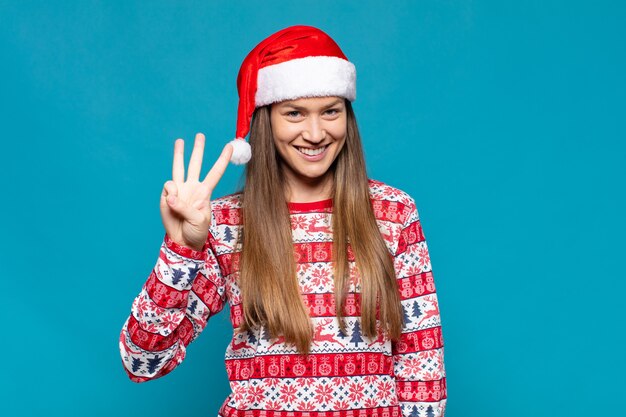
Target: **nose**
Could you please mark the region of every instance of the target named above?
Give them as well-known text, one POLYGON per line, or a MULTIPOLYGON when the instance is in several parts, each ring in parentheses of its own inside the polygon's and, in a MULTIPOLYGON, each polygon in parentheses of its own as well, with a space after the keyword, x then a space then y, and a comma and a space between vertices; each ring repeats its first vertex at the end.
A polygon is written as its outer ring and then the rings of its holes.
POLYGON ((302 135, 303 139, 304 139, 315 144, 319 143, 324 140, 326 136, 326 132, 323 128, 322 124, 319 119, 315 117, 311 117, 307 127, 303 130, 302 135))

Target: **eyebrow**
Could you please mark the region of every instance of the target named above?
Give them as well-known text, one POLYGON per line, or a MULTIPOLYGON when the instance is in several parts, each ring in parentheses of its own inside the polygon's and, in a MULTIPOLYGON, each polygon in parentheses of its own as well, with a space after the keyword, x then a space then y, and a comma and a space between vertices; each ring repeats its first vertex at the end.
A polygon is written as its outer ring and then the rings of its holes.
MULTIPOLYGON (((306 108, 302 106, 298 106, 294 104, 290 103, 285 103, 280 106, 283 108, 288 107, 293 108, 297 110, 305 110, 306 108)), ((329 108, 337 104, 341 103, 343 99, 338 99, 328 105, 323 107, 325 110, 325 108, 329 108)))

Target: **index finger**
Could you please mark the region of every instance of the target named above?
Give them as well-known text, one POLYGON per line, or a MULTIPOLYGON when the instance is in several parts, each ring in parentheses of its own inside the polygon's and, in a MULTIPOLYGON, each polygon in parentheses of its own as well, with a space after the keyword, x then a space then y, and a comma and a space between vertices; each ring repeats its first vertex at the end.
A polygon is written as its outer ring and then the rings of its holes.
POLYGON ((221 178, 225 170, 229 163, 233 150, 233 146, 228 142, 224 147, 219 157, 213 165, 203 181, 203 183, 209 188, 211 192, 215 187, 221 178))
POLYGON ((178 138, 175 142, 173 163, 172 172, 172 179, 175 183, 179 184, 184 182, 185 167, 184 166, 184 143, 183 139, 178 138))

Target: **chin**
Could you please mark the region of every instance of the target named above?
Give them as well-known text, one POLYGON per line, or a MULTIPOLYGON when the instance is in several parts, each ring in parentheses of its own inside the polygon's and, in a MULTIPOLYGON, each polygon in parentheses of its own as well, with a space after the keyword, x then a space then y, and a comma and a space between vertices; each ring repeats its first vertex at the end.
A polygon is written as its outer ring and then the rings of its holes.
POLYGON ((296 173, 300 176, 307 178, 311 180, 319 179, 325 176, 328 172, 327 170, 323 172, 304 172, 300 171, 296 173))
POLYGON ((319 179, 323 177, 328 174, 330 166, 326 166, 324 167, 317 167, 314 169, 309 168, 309 169, 303 168, 305 169, 296 169, 292 171, 298 176, 312 180, 319 179))

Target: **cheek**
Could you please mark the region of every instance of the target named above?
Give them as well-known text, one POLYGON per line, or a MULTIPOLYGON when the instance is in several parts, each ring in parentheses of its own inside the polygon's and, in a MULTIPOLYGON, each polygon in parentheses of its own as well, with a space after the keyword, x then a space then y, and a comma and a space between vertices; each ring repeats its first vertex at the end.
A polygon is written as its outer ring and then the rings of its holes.
POLYGON ((300 130, 294 126, 282 124, 279 123, 278 125, 273 127, 273 134, 275 141, 279 145, 286 145, 290 142, 294 140, 299 134, 300 130))
POLYGON ((276 147, 280 147, 286 136, 287 136, 285 123, 279 116, 272 111, 270 118, 272 134, 276 147))
POLYGON ((326 128, 327 132, 336 139, 340 140, 346 136, 347 132, 347 124, 345 119, 342 119, 340 122, 336 123, 329 124, 326 128))

